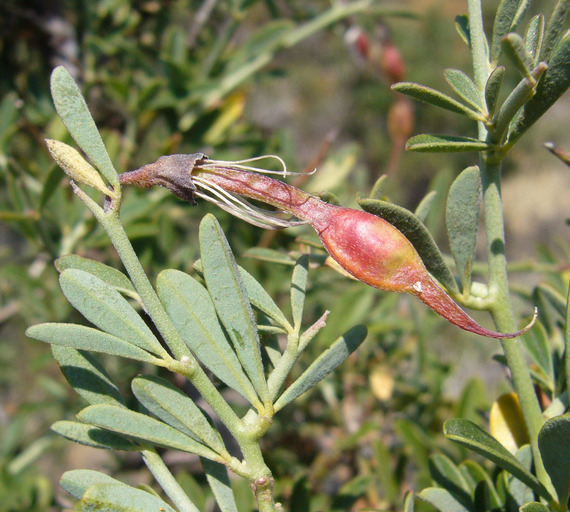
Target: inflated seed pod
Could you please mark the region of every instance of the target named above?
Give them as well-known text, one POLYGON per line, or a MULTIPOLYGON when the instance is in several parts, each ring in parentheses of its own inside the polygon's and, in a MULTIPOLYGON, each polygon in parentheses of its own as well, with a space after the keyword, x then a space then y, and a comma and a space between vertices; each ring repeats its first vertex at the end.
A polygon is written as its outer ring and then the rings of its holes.
POLYGON ((429 307, 450 322, 467 331, 493 338, 514 338, 526 332, 533 324, 534 320, 521 331, 509 333, 498 333, 482 327, 466 314, 435 280, 429 274, 416 250, 408 239, 395 227, 383 219, 364 211, 332 205, 293 186, 251 170, 241 163, 222 162, 211 160, 203 154, 162 156, 157 162, 120 175, 121 184, 133 184, 143 188, 159 185, 167 187, 179 197, 191 201, 198 196, 212 201, 229 211, 257 225, 268 228, 278 228, 299 223, 276 218, 262 212, 240 198, 245 197, 271 205, 290 214, 315 229, 328 253, 342 268, 357 279, 369 285, 383 290, 409 293, 416 296, 429 307))

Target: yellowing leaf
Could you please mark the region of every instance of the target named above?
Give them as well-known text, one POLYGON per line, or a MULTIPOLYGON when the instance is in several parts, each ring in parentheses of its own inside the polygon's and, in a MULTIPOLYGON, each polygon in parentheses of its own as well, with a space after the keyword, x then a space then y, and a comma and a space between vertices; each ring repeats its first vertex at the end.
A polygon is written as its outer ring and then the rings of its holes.
POLYGON ((394 388, 394 378, 390 369, 390 368, 384 365, 377 365, 372 370, 370 374, 369 380, 371 392, 379 401, 388 401, 392 396, 394 388))
POLYGON ((490 413, 490 433, 506 448, 513 454, 523 445, 529 443, 529 438, 518 397, 515 393, 508 393, 501 396, 493 403, 490 413))

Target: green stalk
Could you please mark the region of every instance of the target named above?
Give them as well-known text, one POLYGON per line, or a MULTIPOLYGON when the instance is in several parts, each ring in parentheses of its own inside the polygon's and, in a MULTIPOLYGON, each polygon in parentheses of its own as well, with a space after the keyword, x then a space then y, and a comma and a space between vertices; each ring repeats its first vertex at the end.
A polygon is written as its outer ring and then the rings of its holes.
POLYGON ((199 512, 199 510, 192 502, 183 490, 161 458, 154 449, 148 449, 141 451, 142 459, 154 477, 166 494, 172 501, 179 512, 199 512))
MULTIPOLYGON (((488 269, 489 309, 498 330, 502 332, 511 332, 517 330, 509 292, 505 243, 504 217, 501 193, 501 165, 504 153, 481 153, 480 166, 483 191, 484 218, 487 246, 488 269)), ((513 387, 517 393, 529 435, 537 477, 549 491, 553 497, 557 495, 544 467, 538 445, 538 434, 544 422, 538 399, 535 392, 520 338, 500 341, 512 376, 513 387)), ((481 0, 468 0, 468 8, 472 54, 475 83, 483 99, 490 66, 486 52, 486 38, 483 25, 481 0)), ((478 122, 479 139, 486 142, 491 136, 483 123, 478 122)))
MULTIPOLYGON (((247 464, 247 476, 252 483, 261 479, 272 481, 271 472, 264 461, 258 441, 260 436, 240 419, 218 391, 202 369, 180 336, 162 305, 141 264, 124 230, 119 217, 119 201, 114 201, 105 211, 77 186, 73 185, 74 191, 92 212, 107 233, 132 281, 149 315, 168 346, 178 360, 170 365, 171 369, 185 375, 196 388, 237 441, 247 464)), ((267 497, 268 490, 263 486, 263 496, 267 497)), ((273 506, 272 489, 271 485, 271 506, 273 506)), ((274 510, 266 508, 268 512, 274 510)))
POLYGON ((108 235, 132 281, 149 315, 169 348, 177 359, 186 363, 176 365, 176 370, 184 374, 193 384, 233 435, 240 434, 243 426, 241 421, 208 378, 180 336, 162 305, 141 264, 120 222, 118 201, 114 202, 106 212, 83 191, 74 185, 74 191, 92 212, 108 235))
MULTIPOLYGON (((484 218, 487 242, 487 251, 489 270, 489 288, 492 299, 490 311, 498 330, 505 332, 516 329, 515 321, 510 298, 506 266, 504 222, 501 192, 501 160, 494 160, 487 155, 481 159, 481 175, 483 187, 484 218)), ((513 387, 517 393, 529 435, 537 477, 547 488, 552 496, 556 496, 549 477, 544 468, 538 445, 538 434, 545 421, 535 392, 526 360, 523 346, 520 338, 500 341, 512 376, 513 387)))

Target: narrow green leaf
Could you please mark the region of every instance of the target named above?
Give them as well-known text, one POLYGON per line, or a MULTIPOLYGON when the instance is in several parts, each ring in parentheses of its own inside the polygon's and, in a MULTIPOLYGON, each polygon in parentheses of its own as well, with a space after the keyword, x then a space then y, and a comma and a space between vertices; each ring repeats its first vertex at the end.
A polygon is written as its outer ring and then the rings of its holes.
POLYGON ((471 286, 471 276, 478 231, 480 206, 482 198, 482 186, 478 166, 471 166, 462 171, 452 184, 449 191, 446 208, 446 223, 450 249, 455 261, 459 274, 464 292, 469 293, 471 286))
POLYGON ((72 305, 88 320, 100 329, 129 343, 163 358, 169 358, 168 354, 139 315, 116 289, 98 278, 82 270, 76 269, 69 269, 62 272, 60 276, 60 285, 64 294, 72 305))
POLYGON ((106 429, 134 440, 142 444, 150 444, 196 454, 214 460, 222 462, 220 456, 209 448, 163 422, 146 415, 123 408, 104 404, 87 407, 77 414, 78 419, 86 423, 106 429))
POLYGON ((467 508, 454 497, 450 492, 445 489, 430 487, 422 490, 417 496, 420 500, 430 504, 441 512, 471 512, 469 508, 467 508))
POLYGON ((511 32, 515 31, 526 11, 530 5, 530 0, 501 0, 496 12, 493 28, 491 43, 491 63, 495 67, 501 54, 501 41, 504 36, 511 32))
POLYGON ((483 113, 484 110, 480 93, 470 77, 460 70, 454 69, 446 69, 444 72, 445 79, 455 92, 459 96, 469 105, 479 112, 483 113))
POLYGON ((119 390, 113 382, 103 366, 90 353, 63 346, 52 345, 52 352, 62 371, 69 383, 79 395, 92 405, 99 403, 106 403, 119 406, 124 404, 124 400, 119 390))
POLYGON ((230 482, 226 466, 222 464, 203 458, 201 458, 202 465, 209 485, 211 489, 217 504, 221 512, 238 512, 235 497, 230 482))
POLYGON ((364 326, 355 326, 338 339, 310 365, 304 373, 279 397, 274 406, 275 413, 286 405, 313 387, 326 377, 348 358, 360 345, 366 337, 367 331, 364 326))
POLYGON ((538 438, 538 443, 544 466, 550 477, 558 496, 558 502, 562 504, 567 504, 570 496, 570 444, 568 441, 570 438, 570 414, 566 414, 549 420, 544 424, 539 433, 538 438))
POLYGON ((556 5, 547 24, 542 47, 541 49, 539 61, 547 62, 550 66, 550 62, 553 50, 559 45, 560 37, 564 30, 566 19, 570 10, 570 0, 558 0, 556 5))
POLYGON ((308 268, 309 260, 308 255, 302 255, 298 260, 294 268, 291 283, 291 301, 294 325, 296 330, 299 331, 301 327, 303 311, 304 307, 308 277, 308 268))
POLYGON ((177 270, 170 269, 161 272, 157 279, 157 291, 160 299, 172 321, 182 338, 199 360, 223 382, 240 393, 252 403, 257 401, 257 395, 251 383, 243 371, 238 359, 222 330, 217 318, 216 312, 210 296, 205 288, 197 281, 187 274, 177 270))
POLYGON ((145 491, 133 488, 122 483, 118 484, 101 483, 90 486, 84 494, 79 506, 80 511, 90 512, 95 510, 98 512, 147 512, 151 511, 164 512, 177 512, 173 508, 161 499, 145 491))
POLYGON ((470 474, 477 484, 485 483, 488 490, 489 501, 491 505, 491 509, 496 509, 501 508, 503 504, 496 490, 492 480, 488 473, 481 465, 474 461, 468 459, 461 463, 461 464, 470 474))
POLYGON ((529 53, 523 40, 517 33, 510 33, 502 38, 501 42, 504 52, 519 71, 523 77, 531 78, 531 72, 534 67, 534 61, 533 56, 529 53))
POLYGON ((487 80, 485 88, 485 99, 489 115, 494 115, 498 102, 501 87, 505 72, 504 66, 497 66, 490 74, 487 80))
POLYGON ((131 296, 137 295, 133 285, 127 276, 118 270, 114 268, 99 262, 73 254, 69 254, 58 258, 55 262, 55 266, 60 273, 68 269, 77 269, 82 270, 97 277, 106 283, 115 288, 122 293, 125 293, 131 296))
POLYGON ((399 498, 399 486, 396 475, 393 468, 392 457, 390 451, 384 442, 380 439, 374 443, 373 446, 374 459, 376 463, 375 470, 381 487, 383 491, 384 499, 390 503, 395 503, 399 498))
POLYGON ((156 376, 149 375, 135 378, 131 385, 133 392, 141 404, 149 411, 163 421, 178 430, 193 438, 197 441, 205 444, 218 453, 226 455, 227 451, 219 434, 211 425, 200 409, 187 395, 166 380, 156 376))
MULTIPOLYGON (((238 265, 241 278, 249 299, 253 307, 273 320, 287 331, 292 331, 293 328, 283 313, 275 303, 271 297, 259 282, 248 272, 242 267, 238 265)), ((203 269, 201 260, 197 260, 193 266, 197 273, 203 277, 203 269)))
POLYGON ((61 476, 60 483, 61 487, 72 496, 77 499, 81 499, 86 490, 91 486, 97 484, 113 484, 122 485, 128 489, 127 485, 105 474, 92 470, 72 470, 66 472, 61 476))
POLYGON ((82 423, 73 421, 58 421, 51 426, 51 430, 63 437, 77 443, 95 448, 111 450, 140 451, 140 447, 130 440, 110 431, 82 423))
POLYGON ((51 91, 56 110, 77 144, 85 153, 94 165, 101 171, 111 184, 118 184, 118 177, 85 101, 77 85, 67 70, 62 66, 57 66, 51 74, 51 91))
POLYGON ((413 213, 406 209, 389 202, 369 199, 364 199, 359 201, 359 205, 366 211, 382 218, 392 224, 403 233, 405 237, 409 240, 418 252, 428 271, 437 279, 449 290, 453 293, 458 293, 457 285, 449 268, 445 262, 441 253, 430 233, 422 222, 413 213))
POLYGON ((414 213, 423 224, 426 220, 431 210, 431 208, 437 196, 437 190, 433 190, 426 194, 423 198, 418 205, 414 213))
POLYGON ((533 59, 533 67, 537 65, 543 42, 544 34, 544 17, 542 14, 538 14, 529 21, 524 37, 524 43, 527 51, 533 59))
POLYGON ((545 505, 541 503, 537 502, 529 502, 519 508, 520 512, 550 512, 550 509, 545 505))
POLYGON ((452 419, 444 423, 444 433, 447 438, 478 453, 507 471, 534 490, 541 496, 547 499, 552 499, 548 491, 538 479, 528 471, 524 467, 516 457, 515 457, 493 437, 471 421, 460 419, 452 419))
POLYGON ((422 152, 458 152, 485 151, 493 148, 493 145, 487 142, 478 140, 479 139, 468 137, 425 134, 421 134, 410 138, 406 144, 406 150, 422 152))
POLYGON ((540 368, 550 383, 553 384, 554 374, 553 364, 551 354, 548 335, 544 326, 540 321, 537 321, 533 328, 522 336, 523 342, 534 363, 540 368))
POLYGON ((379 177, 374 184, 370 192, 369 197, 373 199, 382 199, 386 186, 388 182, 388 176, 385 174, 379 177))
POLYGON ((220 319, 233 344, 242 365, 263 402, 267 402, 269 395, 261 357, 260 343, 251 306, 245 290, 229 245, 219 224, 212 214, 205 216, 201 222, 199 232, 201 257, 204 270, 204 276, 208 290, 220 319))
POLYGON ((105 353, 118 356, 155 364, 160 363, 161 361, 142 349, 114 336, 92 328, 81 325, 74 324, 52 323, 46 323, 33 326, 27 329, 26 334, 31 338, 56 345, 60 345, 82 350, 105 353))
POLYGON ((429 462, 430 473, 434 482, 452 493, 457 500, 470 510, 472 503, 469 486, 460 470, 450 458, 442 454, 436 454, 430 457, 429 462))
POLYGON ((494 509, 491 504, 490 493, 490 489, 486 481, 480 481, 476 486, 473 492, 473 512, 487 512, 494 509))
POLYGON ((249 249, 243 253, 243 257, 250 257, 258 260, 263 261, 285 265, 294 266, 296 260, 289 255, 275 250, 266 248, 259 247, 255 247, 249 249))
MULTIPOLYGON (((508 490, 510 497, 519 507, 528 502, 532 501, 534 498, 534 493, 532 489, 516 478, 511 478, 508 486, 508 490)), ((528 444, 521 447, 516 454, 516 456, 519 461, 527 471, 531 472, 532 466, 532 454, 530 446, 528 444)))
POLYGON ((562 294, 558 292, 555 288, 550 285, 546 283, 542 283, 537 287, 540 291, 543 297, 552 305, 559 315, 560 315, 561 319, 565 317, 567 309, 567 302, 562 294))
POLYGON ((559 44, 554 50, 548 68, 540 81, 536 90, 536 94, 527 102, 511 124, 508 142, 512 144, 521 137, 523 133, 543 115, 566 91, 570 85, 570 30, 564 35, 559 44))
POLYGON ((455 19, 455 27, 459 35, 466 45, 471 49, 471 39, 470 34, 469 19, 467 15, 458 15, 455 19))
POLYGON ((478 121, 485 122, 485 117, 478 112, 455 100, 447 95, 429 87, 410 82, 400 82, 391 86, 391 88, 396 91, 405 94, 413 98, 456 113, 464 115, 469 118, 478 121))

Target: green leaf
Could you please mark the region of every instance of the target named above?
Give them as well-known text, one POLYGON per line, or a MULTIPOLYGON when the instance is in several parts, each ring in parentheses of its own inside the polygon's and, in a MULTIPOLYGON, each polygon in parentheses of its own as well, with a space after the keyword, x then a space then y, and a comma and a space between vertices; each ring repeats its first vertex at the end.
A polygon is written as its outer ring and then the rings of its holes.
POLYGON ((404 499, 403 512, 415 512, 414 493, 410 491, 409 491, 407 491, 404 497, 404 499))
POLYGON ((564 35, 559 44, 554 50, 548 68, 542 77, 536 89, 536 94, 527 102, 519 113, 512 122, 508 139, 508 143, 512 144, 521 137, 523 133, 543 115, 566 91, 570 85, 570 30, 564 35))
POLYGON ((313 387, 326 377, 348 358, 360 345, 366 337, 367 331, 364 326, 355 326, 338 339, 312 363, 298 379, 279 397, 274 406, 275 413, 286 405, 313 387))
POLYGON ((210 296, 205 288, 197 281, 187 274, 177 270, 170 269, 161 272, 157 279, 157 291, 160 299, 172 321, 182 338, 199 360, 223 382, 240 393, 252 403, 257 401, 257 395, 251 383, 243 371, 238 359, 222 330, 217 318, 216 312, 210 296))
POLYGON ((415 216, 424 224, 431 210, 432 205, 433 205, 438 193, 435 189, 426 194, 420 202, 414 212, 415 216))
POLYGON ((78 419, 86 423, 106 429, 134 440, 142 444, 150 444, 196 454, 214 460, 222 462, 220 456, 209 448, 170 426, 149 416, 120 407, 103 404, 86 407, 77 414, 78 419))
POLYGON ((498 103, 499 95, 505 72, 505 68, 502 66, 497 66, 490 74, 487 80, 485 88, 485 99, 489 115, 494 115, 498 103))
POLYGON ((441 454, 436 454, 430 457, 429 462, 430 474, 435 483, 444 488, 452 494, 456 500, 469 510, 472 508, 472 503, 469 486, 460 470, 449 457, 441 454))
MULTIPOLYGON (((289 332, 293 330, 293 328, 285 316, 261 284, 248 272, 242 267, 238 265, 241 278, 252 306, 273 320, 279 325, 289 332)), ((197 260, 194 264, 193 267, 199 275, 203 276, 203 269, 201 260, 197 260)))
POLYGON ((60 168, 56 165, 49 173, 43 184, 38 208, 40 211, 44 209, 46 205, 53 196, 59 187, 63 179, 60 168))
POLYGON ((86 512, 147 512, 151 511, 164 512, 177 512, 173 508, 161 499, 145 491, 137 489, 121 484, 114 484, 102 483, 93 485, 86 490, 80 503, 78 510, 86 512))
POLYGON ((502 38, 501 44, 506 55, 520 72, 523 77, 530 77, 532 69, 535 67, 533 56, 529 53, 523 40, 517 33, 510 33, 502 38))
POLYGON ((477 484, 483 483, 487 486, 489 501, 491 505, 491 509, 496 509, 501 508, 503 504, 496 490, 492 480, 488 473, 481 465, 474 461, 467 459, 460 465, 463 467, 469 472, 471 476, 477 484))
POLYGON ((470 508, 467 508, 448 491, 444 489, 431 487, 424 489, 416 496, 423 501, 430 504, 438 510, 442 512, 471 512, 470 508))
POLYGON ((202 465, 209 485, 211 489, 217 504, 221 512, 238 512, 234 494, 231 486, 226 467, 222 464, 203 458, 201 458, 202 465))
POLYGON ((519 508, 520 512, 550 512, 550 509, 545 505, 541 503, 537 502, 529 502, 519 508))
POLYGON ((538 58, 542 47, 544 35, 544 17, 542 14, 538 14, 529 21, 525 34, 524 39, 525 48, 533 60, 533 66, 538 65, 538 58))
POLYGON ((428 271, 433 275, 449 290, 453 293, 458 293, 457 285, 449 268, 445 262, 441 253, 430 233, 422 222, 413 213, 406 209, 389 202, 369 199, 364 199, 359 201, 359 205, 366 211, 382 218, 394 226, 403 233, 405 237, 409 240, 418 252, 428 271))
POLYGON ((483 113, 484 111, 480 94, 477 88, 469 76, 464 73, 463 71, 455 69, 447 69, 443 71, 446 80, 456 93, 460 97, 469 105, 479 112, 483 113))
POLYGON ((85 153, 94 165, 101 171, 111 184, 118 184, 118 177, 85 101, 77 85, 67 70, 62 66, 57 66, 51 74, 51 93, 57 111, 76 143, 85 153))
POLYGON ((308 255, 302 255, 298 260, 294 268, 291 283, 291 301, 294 325, 296 330, 299 331, 301 327, 303 311, 304 307, 308 277, 308 268, 309 260, 308 255))
POLYGON ((533 328, 522 336, 523 342, 534 363, 536 363, 547 379, 553 385, 554 373, 553 364, 551 354, 548 335, 544 326, 539 320, 533 327, 533 328))
POLYGON ((458 15, 455 19, 455 27, 460 37, 469 48, 471 48, 471 41, 470 32, 469 19, 467 15, 458 15))
POLYGON ((109 285, 112 286, 122 293, 132 296, 138 296, 131 282, 127 276, 118 270, 100 262, 72 254, 59 257, 55 262, 55 266, 60 273, 68 269, 79 269, 95 276, 109 285))
POLYGON ((485 121, 485 117, 478 112, 453 99, 449 96, 434 89, 418 84, 410 82, 400 82, 391 86, 391 88, 396 91, 405 94, 417 100, 457 113, 461 114, 476 121, 485 121))
POLYGON ((131 385, 133 392, 138 400, 145 408, 164 422, 198 441, 208 446, 218 453, 227 455, 227 451, 218 432, 212 427, 203 413, 189 397, 176 387, 164 379, 151 375, 134 378, 131 385))
POLYGON ((139 315, 116 289, 98 278, 82 270, 76 269, 69 269, 62 272, 60 276, 60 285, 64 294, 72 305, 88 320, 100 329, 129 343, 163 358, 169 358, 168 354, 139 315))
POLYGON ((113 382, 108 374, 101 364, 90 353, 63 346, 52 345, 52 352, 68 382, 79 395, 92 405, 99 403, 106 403, 119 406, 124 404, 124 400, 119 390, 113 382))
POLYGON ((558 0, 558 1, 547 24, 539 60, 546 62, 550 65, 550 62, 553 50, 559 45, 560 37, 563 32, 566 19, 570 10, 570 0, 558 0))
POLYGON ((495 147, 490 143, 469 137, 425 134, 421 134, 410 138, 406 144, 406 150, 422 152, 458 152, 485 151, 495 147))
POLYGON ((127 489, 129 486, 105 474, 92 470, 72 470, 64 473, 61 477, 60 484, 64 490, 77 499, 81 499, 86 490, 91 486, 97 484, 113 484, 122 485, 127 489))
POLYGON ((140 447, 130 440, 110 431, 82 423, 71 421, 58 421, 51 426, 51 430, 63 437, 77 443, 95 448, 113 450, 139 451, 140 447))
MULTIPOLYGON (((532 501, 535 496, 533 490, 524 483, 515 478, 511 478, 509 483, 508 490, 511 497, 518 505, 519 507, 528 502, 532 501)), ((516 455, 517 458, 525 468, 530 472, 532 469, 532 452, 529 444, 521 446, 516 455)))
POLYGON ((558 502, 561 504, 567 504, 570 496, 570 445, 568 441, 570 438, 570 414, 566 414, 549 420, 544 424, 539 433, 538 438, 538 444, 544 466, 550 477, 558 496, 558 502))
POLYGON ((163 362, 145 351, 117 337, 92 328, 81 325, 74 324, 52 323, 45 323, 33 326, 27 329, 26 334, 31 338, 56 345, 60 345, 82 350, 87 350, 95 352, 100 352, 141 361, 156 364, 163 362))
POLYGON ((516 457, 515 457, 494 438, 478 426, 470 421, 461 419, 452 419, 444 423, 444 433, 447 438, 478 453, 507 471, 534 490, 541 496, 547 499, 551 499, 549 493, 543 485, 536 477, 526 470, 516 457))
POLYGON ((446 208, 446 223, 451 253, 454 258, 460 277, 464 293, 469 293, 471 286, 471 276, 478 231, 480 206, 482 198, 482 186, 478 166, 471 166, 462 171, 452 184, 449 191, 446 208))
POLYGON ((259 247, 255 247, 249 249, 243 253, 243 257, 250 257, 258 260, 263 261, 285 265, 294 266, 296 260, 289 255, 279 251, 271 249, 259 247))
POLYGON ((200 225, 200 248, 205 281, 218 315, 230 338, 240 361, 255 389, 264 403, 270 400, 261 357, 260 343, 252 310, 245 290, 229 245, 219 224, 213 215, 209 214, 204 217, 200 225))
POLYGON ((515 31, 526 11, 530 5, 530 0, 501 0, 496 12, 493 28, 491 43, 491 63, 495 67, 501 54, 501 40, 509 33, 515 31))

